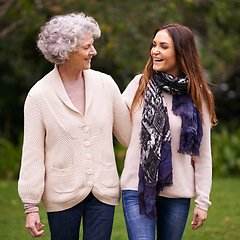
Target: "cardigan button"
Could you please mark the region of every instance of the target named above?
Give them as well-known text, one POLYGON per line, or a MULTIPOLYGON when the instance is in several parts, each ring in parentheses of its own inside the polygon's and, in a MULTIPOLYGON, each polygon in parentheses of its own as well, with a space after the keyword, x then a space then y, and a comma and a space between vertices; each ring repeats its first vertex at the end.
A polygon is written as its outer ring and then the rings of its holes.
POLYGON ((90 187, 93 185, 92 182, 87 182, 87 185, 90 187))
POLYGON ((88 153, 85 155, 86 159, 90 159, 91 157, 92 156, 88 153))
POLYGON ((85 141, 84 144, 86 147, 90 146, 90 142, 89 141, 85 141))
POLYGON ((92 174, 92 169, 87 169, 87 173, 88 175, 92 174))
POLYGON ((88 132, 88 128, 87 127, 83 127, 83 132, 86 133, 88 132))

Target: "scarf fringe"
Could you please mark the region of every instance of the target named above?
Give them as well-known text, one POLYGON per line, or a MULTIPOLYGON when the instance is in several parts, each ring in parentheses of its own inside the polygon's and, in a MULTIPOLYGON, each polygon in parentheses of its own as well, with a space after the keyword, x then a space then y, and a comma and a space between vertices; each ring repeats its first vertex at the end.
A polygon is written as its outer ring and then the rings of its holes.
POLYGON ((167 111, 166 105, 161 90, 174 95, 173 96, 173 105, 172 110, 175 115, 181 117, 182 121, 181 133, 180 136, 179 153, 188 154, 192 156, 199 156, 199 150, 203 134, 201 115, 192 102, 191 96, 187 94, 188 78, 187 76, 179 79, 165 73, 155 72, 146 89, 142 120, 142 127, 140 143, 141 147, 141 156, 139 170, 139 176, 138 197, 140 209, 140 213, 145 215, 151 219, 156 219, 156 195, 167 186, 171 186, 173 184, 172 177, 172 162, 171 139, 171 135, 167 111))

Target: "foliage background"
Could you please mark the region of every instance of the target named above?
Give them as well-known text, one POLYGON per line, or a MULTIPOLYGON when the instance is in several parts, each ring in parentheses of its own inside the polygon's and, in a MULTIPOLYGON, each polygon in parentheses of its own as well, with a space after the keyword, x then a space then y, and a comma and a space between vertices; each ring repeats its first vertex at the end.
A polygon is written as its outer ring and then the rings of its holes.
MULTIPOLYGON (((216 100, 216 107, 219 124, 212 130, 213 175, 215 179, 211 198, 213 202, 206 227, 202 228, 196 233, 191 231, 189 222, 184 239, 239 239, 239 210, 238 205, 239 193, 238 189, 240 172, 240 128, 239 124, 240 114, 240 23, 240 0, 120 0, 0 0, 0 229, 4 230, 0 234, 5 239, 27 239, 28 234, 24 228, 24 215, 19 207, 23 205, 17 195, 17 182, 21 158, 23 127, 23 107, 26 96, 31 87, 42 77, 54 67, 44 59, 36 47, 36 39, 41 26, 54 15, 75 12, 82 12, 95 18, 98 22, 102 31, 102 37, 94 42, 99 55, 93 58, 92 68, 110 74, 115 80, 122 91, 135 75, 142 72, 148 58, 149 46, 155 28, 167 22, 178 22, 191 28, 194 33, 201 60, 216 100)), ((126 149, 115 141, 115 149, 119 172, 121 172, 126 149)), ((122 211, 119 211, 122 220, 117 222, 124 225, 119 226, 119 235, 126 234, 122 215, 122 211)))
MULTIPOLYGON (((122 91, 134 76, 142 71, 148 58, 150 41, 155 28, 167 22, 177 22, 188 26, 194 33, 201 60, 216 100, 216 108, 219 121, 219 125, 213 129, 212 139, 213 155, 213 168, 215 176, 240 175, 240 169, 240 131, 239 127, 240 109, 239 103, 240 99, 240 53, 239 49, 240 41, 240 0, 147 0, 90 0, 86 1, 82 0, 0 0, 0 126, 0 178, 17 179, 20 164, 23 128, 23 105, 27 93, 33 84, 54 67, 44 59, 36 47, 36 40, 40 27, 54 15, 80 11, 95 18, 98 22, 102 31, 102 36, 94 43, 99 54, 93 59, 92 68, 112 75, 122 91)), ((115 143, 117 156, 120 161, 124 158, 125 149, 115 143)), ((119 167, 120 171, 123 165, 121 161, 119 167)))

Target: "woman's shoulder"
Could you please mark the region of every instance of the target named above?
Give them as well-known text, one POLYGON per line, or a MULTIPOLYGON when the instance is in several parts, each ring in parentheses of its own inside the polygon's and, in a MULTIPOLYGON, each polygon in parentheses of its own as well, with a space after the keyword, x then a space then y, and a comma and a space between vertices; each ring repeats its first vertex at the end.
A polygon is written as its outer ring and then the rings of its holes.
POLYGON ((96 82, 97 81, 104 84, 104 86, 108 86, 110 87, 117 86, 116 82, 114 80, 111 75, 107 74, 108 73, 103 73, 103 72, 91 69, 89 69, 84 71, 84 75, 85 79, 90 79, 96 82))
POLYGON ((135 76, 129 83, 123 93, 125 95, 126 95, 133 92, 135 93, 139 85, 139 82, 142 76, 142 74, 139 74, 135 76))
POLYGON ((120 95, 120 90, 117 84, 111 75, 98 71, 90 69, 84 72, 84 76, 86 80, 89 79, 91 83, 95 84, 94 85, 94 87, 98 92, 101 88, 107 94, 108 94, 109 97, 112 96, 120 95))
POLYGON ((41 94, 42 90, 42 88, 46 87, 47 88, 49 87, 50 79, 52 79, 54 74, 54 70, 55 72, 54 68, 53 70, 49 72, 45 75, 32 86, 28 93, 28 95, 32 96, 36 96, 40 94, 41 94))
POLYGON ((106 81, 113 80, 113 79, 109 74, 101 72, 101 71, 94 70, 92 69, 87 69, 89 70, 84 70, 84 75, 87 77, 92 77, 101 79, 106 80, 106 81))
POLYGON ((143 74, 139 74, 135 76, 129 84, 135 84, 139 85, 140 79, 142 78, 143 74))

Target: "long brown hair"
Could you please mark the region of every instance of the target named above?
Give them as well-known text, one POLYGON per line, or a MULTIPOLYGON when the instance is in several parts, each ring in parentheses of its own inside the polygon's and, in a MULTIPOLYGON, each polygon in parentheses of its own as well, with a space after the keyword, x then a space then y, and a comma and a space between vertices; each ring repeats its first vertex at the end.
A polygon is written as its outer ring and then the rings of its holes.
MULTIPOLYGON (((185 26, 178 24, 168 24, 160 27, 156 29, 154 33, 153 39, 160 30, 167 29, 173 40, 176 56, 176 60, 179 66, 179 69, 188 76, 189 80, 188 88, 188 92, 190 92, 192 99, 195 105, 201 114, 202 120, 204 123, 203 117, 202 104, 203 100, 205 100, 209 114, 210 114, 211 126, 218 124, 215 111, 215 107, 213 95, 203 74, 203 68, 200 62, 197 51, 193 35, 191 30, 185 26)), ((132 119, 133 112, 136 107, 142 105, 147 85, 153 74, 153 61, 150 53, 150 55, 148 61, 143 72, 143 74, 140 80, 138 88, 135 94, 131 108, 130 114, 132 119)), ((150 52, 152 48, 152 41, 150 47, 150 52)))

